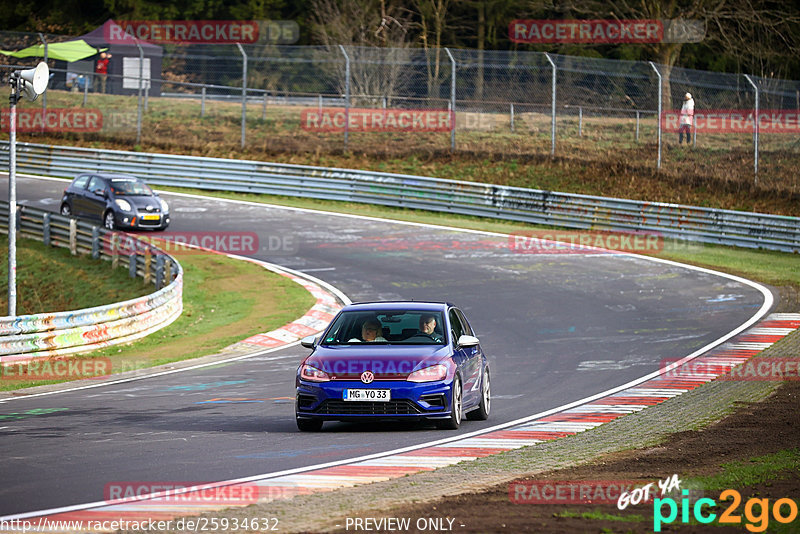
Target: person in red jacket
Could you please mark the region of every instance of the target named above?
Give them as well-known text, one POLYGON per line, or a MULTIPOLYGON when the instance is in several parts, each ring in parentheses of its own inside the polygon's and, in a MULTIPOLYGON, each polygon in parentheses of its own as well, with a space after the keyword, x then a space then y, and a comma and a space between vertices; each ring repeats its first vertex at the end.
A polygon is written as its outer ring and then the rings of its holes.
POLYGON ((108 66, 109 60, 113 56, 109 53, 102 52, 100 55, 100 59, 98 59, 96 64, 95 73, 97 74, 100 85, 100 92, 105 94, 106 90, 106 85, 108 70, 108 66))

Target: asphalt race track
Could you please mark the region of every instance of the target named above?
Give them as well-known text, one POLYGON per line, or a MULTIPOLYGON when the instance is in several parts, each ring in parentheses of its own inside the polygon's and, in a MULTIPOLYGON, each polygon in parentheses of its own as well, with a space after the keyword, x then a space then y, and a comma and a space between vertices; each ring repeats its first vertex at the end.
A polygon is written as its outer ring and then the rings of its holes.
MULTIPOLYGON (((724 335, 750 318, 764 302, 763 294, 751 286, 709 273, 624 255, 594 254, 519 254, 509 249, 507 238, 389 222, 164 194, 174 212, 169 232, 256 232, 261 248, 256 257, 317 276, 339 288, 354 301, 390 299, 448 300, 462 307, 475 328, 492 365, 493 410, 489 422, 466 421, 458 432, 465 433, 535 413, 617 386, 658 369, 663 358, 680 358, 724 335)), ((306 349, 292 347, 242 361, 121 384, 0 403, 0 516, 103 500, 105 485, 127 481, 208 482, 302 467, 394 449, 457 434, 426 427, 397 425, 369 426, 328 422, 321 433, 298 433, 293 417, 294 371, 306 349)), ((57 211, 65 182, 18 178, 19 202, 57 211)), ((6 180, 0 194, 7 199, 6 180)))

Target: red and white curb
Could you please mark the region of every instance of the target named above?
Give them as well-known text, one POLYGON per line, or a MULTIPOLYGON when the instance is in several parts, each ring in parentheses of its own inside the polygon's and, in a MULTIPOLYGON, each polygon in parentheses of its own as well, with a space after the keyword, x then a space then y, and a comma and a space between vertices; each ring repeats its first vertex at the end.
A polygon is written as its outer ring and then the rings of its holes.
MULTIPOLYGON (((503 452, 585 431, 626 415, 660 403, 711 381, 772 345, 800 327, 800 313, 776 314, 770 315, 753 327, 690 361, 695 365, 711 372, 671 377, 667 366, 659 375, 630 387, 563 410, 507 427, 447 440, 415 449, 411 447, 398 452, 328 465, 308 470, 258 476, 195 487, 187 491, 158 493, 136 500, 106 502, 0 518, 7 523, 13 519, 29 519, 34 527, 43 516, 51 526, 57 521, 82 521, 85 526, 97 522, 166 520, 230 508, 230 504, 208 501, 208 488, 257 488, 257 503, 392 479, 503 452)), ((321 306, 328 306, 329 302, 320 296, 321 306)), ((279 339, 269 332, 268 339, 279 339)))

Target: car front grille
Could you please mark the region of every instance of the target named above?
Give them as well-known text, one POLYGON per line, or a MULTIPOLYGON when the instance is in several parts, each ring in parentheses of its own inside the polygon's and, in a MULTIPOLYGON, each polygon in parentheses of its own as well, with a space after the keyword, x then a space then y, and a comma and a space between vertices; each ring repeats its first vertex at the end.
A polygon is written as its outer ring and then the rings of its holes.
POLYGON ((385 402, 358 402, 329 399, 323 402, 316 412, 320 414, 353 415, 411 415, 421 413, 421 410, 413 403, 407 400, 400 400, 385 402))

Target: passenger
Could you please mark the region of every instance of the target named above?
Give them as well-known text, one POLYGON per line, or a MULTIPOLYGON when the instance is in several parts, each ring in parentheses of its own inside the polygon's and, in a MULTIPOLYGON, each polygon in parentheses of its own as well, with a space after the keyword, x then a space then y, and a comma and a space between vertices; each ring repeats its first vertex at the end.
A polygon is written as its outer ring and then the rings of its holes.
POLYGON ((377 319, 367 319, 362 326, 361 339, 355 338, 349 340, 350 343, 363 341, 366 342, 386 342, 387 340, 378 334, 382 331, 380 323, 377 319))

